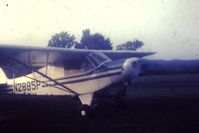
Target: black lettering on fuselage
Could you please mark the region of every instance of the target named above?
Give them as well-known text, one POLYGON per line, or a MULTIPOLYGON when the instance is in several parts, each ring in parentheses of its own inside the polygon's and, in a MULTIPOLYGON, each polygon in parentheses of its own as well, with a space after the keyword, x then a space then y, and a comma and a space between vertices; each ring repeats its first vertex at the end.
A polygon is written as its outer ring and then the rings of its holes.
POLYGON ((21 84, 22 85, 21 83, 17 83, 16 85, 15 83, 15 90, 21 92, 22 90, 21 84))
POLYGON ((38 86, 42 85, 40 84, 42 83, 37 81, 36 84, 37 90, 38 88, 38 86))
POLYGON ((37 81, 28 81, 30 82, 16 83, 14 86, 16 92, 29 91, 34 90, 38 90, 39 86, 41 86, 41 82, 37 81))
POLYGON ((22 83, 22 90, 25 91, 26 91, 26 83, 22 83))

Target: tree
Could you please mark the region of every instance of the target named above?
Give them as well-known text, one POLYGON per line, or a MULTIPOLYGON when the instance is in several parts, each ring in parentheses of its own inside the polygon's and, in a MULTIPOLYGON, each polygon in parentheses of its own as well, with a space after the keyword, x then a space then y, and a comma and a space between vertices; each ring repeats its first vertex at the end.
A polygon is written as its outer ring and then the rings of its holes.
POLYGON ((60 32, 62 33, 58 33, 52 36, 51 40, 49 40, 48 47, 57 47, 66 48, 70 48, 77 44, 76 40, 75 42, 75 38, 74 36, 69 34, 66 32, 60 32))
POLYGON ((92 35, 90 34, 90 30, 88 29, 84 30, 83 31, 83 37, 82 35, 80 46, 81 44, 81 48, 89 49, 104 50, 111 50, 112 48, 111 44, 112 46, 112 44, 109 38, 106 38, 102 35, 98 33, 96 33, 92 35))
POLYGON ((143 42, 136 39, 133 41, 127 41, 126 43, 118 45, 116 47, 117 50, 136 50, 144 45, 144 43, 143 42))

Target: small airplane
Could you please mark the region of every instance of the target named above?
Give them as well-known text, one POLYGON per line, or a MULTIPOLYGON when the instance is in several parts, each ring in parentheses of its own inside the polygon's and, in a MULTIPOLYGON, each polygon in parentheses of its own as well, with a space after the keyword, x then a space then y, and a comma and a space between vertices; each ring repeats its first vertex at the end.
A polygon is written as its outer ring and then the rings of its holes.
MULTIPOLYGON (((101 50, 82 50, 74 49, 52 48, 32 47, 4 45, 0 45, 0 94, 31 95, 47 95, 64 96, 68 95, 73 96, 77 96, 81 102, 81 107, 79 113, 82 117, 88 116, 93 104, 94 99, 96 94, 100 92, 111 93, 107 91, 110 86, 120 83, 125 84, 129 78, 136 78, 139 73, 139 66, 137 63, 138 59, 143 57, 154 54, 153 52, 141 52, 123 51, 101 50)), ((110 89, 115 94, 119 94, 124 88, 116 89, 110 89)))

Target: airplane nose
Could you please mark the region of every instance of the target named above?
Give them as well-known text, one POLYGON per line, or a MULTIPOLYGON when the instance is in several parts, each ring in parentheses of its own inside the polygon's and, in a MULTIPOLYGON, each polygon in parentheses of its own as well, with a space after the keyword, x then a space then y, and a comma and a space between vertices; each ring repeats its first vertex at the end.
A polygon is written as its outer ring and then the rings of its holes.
POLYGON ((138 77, 139 75, 140 69, 139 65, 138 60, 137 58, 130 58, 126 60, 123 65, 123 73, 125 77, 128 77, 133 79, 134 78, 138 77))

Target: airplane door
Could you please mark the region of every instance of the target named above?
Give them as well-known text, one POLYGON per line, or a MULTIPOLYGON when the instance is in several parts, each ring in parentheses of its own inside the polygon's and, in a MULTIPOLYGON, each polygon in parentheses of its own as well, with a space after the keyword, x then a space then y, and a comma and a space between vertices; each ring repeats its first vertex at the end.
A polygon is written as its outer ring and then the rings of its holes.
POLYGON ((64 77, 64 70, 63 63, 54 63, 52 64, 47 66, 47 70, 48 68, 47 72, 47 76, 48 76, 53 79, 61 78, 64 77))

